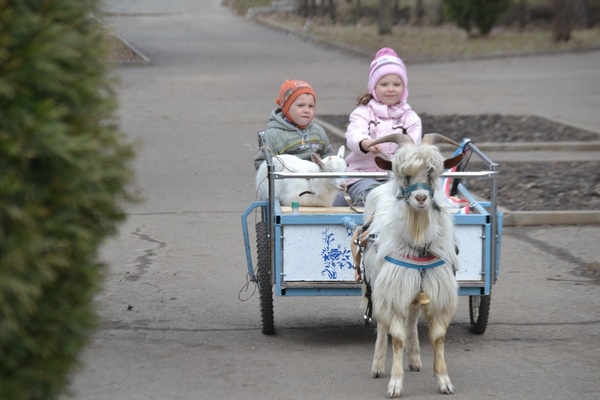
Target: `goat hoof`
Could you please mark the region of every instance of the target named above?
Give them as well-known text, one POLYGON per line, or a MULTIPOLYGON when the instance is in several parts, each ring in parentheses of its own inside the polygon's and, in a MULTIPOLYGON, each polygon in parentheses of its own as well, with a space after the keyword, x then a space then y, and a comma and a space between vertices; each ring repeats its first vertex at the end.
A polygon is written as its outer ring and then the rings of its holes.
POLYGON ((419 372, 421 370, 421 366, 419 365, 414 364, 410 364, 409 366, 409 370, 415 372, 419 372))
POLYGON ((445 376, 446 377, 440 377, 438 378, 439 388, 441 394, 454 394, 455 392, 454 386, 452 384, 449 377, 445 376))
POLYGON ((376 370, 372 371, 372 377, 376 379, 376 378, 380 378, 384 376, 385 375, 385 371, 383 370, 376 370))
POLYGON ((403 385, 402 380, 393 380, 389 382, 388 386, 388 390, 386 396, 388 398, 397 398, 401 397, 403 389, 403 385))

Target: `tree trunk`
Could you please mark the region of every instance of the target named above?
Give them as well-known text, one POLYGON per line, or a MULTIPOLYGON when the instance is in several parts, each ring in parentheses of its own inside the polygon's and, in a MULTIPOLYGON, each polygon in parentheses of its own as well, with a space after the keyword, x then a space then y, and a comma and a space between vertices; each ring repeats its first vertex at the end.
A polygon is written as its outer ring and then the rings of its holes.
POLYGON ((444 5, 442 0, 435 0, 432 5, 431 3, 426 11, 427 19, 432 26, 441 26, 444 22, 444 5))
POLYGON ((392 26, 399 24, 400 20, 400 0, 393 0, 392 11, 391 10, 392 16, 392 26))
POLYGON ((570 40, 575 18, 574 5, 572 0, 553 0, 554 22, 554 26, 553 33, 554 41, 559 42, 563 41, 565 42, 570 40))
POLYGON ((317 16, 317 9, 316 0, 310 0, 309 15, 309 17, 314 17, 316 14, 317 16))
POLYGON ((309 13, 309 0, 296 0, 297 4, 297 14, 301 17, 305 18, 308 17, 309 13))
POLYGON ((517 22, 519 30, 524 30, 527 24, 527 9, 526 0, 518 0, 517 7, 517 22))
MULTIPOLYGON (((355 24, 358 23, 362 15, 362 9, 361 0, 355 0, 355 5, 353 11, 353 21, 355 24)), ((349 0, 350 2, 353 0, 349 0)))
POLYGON ((411 25, 415 26, 419 26, 422 25, 423 18, 425 13, 424 1, 422 0, 414 0, 414 4, 412 9, 411 12, 411 25))
POLYGON ((583 28, 587 29, 592 27, 591 18, 590 19, 589 0, 578 0, 577 2, 576 9, 577 21, 579 25, 583 28))
POLYGON ((380 0, 379 15, 379 35, 386 35, 392 33, 392 0, 380 0))

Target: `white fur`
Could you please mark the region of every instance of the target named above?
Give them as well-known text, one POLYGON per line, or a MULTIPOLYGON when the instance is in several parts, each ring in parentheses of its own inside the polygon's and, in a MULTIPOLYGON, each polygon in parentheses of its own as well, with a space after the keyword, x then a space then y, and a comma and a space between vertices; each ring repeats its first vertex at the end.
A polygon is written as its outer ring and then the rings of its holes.
MULTIPOLYGON (((290 206, 293 201, 298 201, 301 206, 332 206, 337 192, 345 190, 344 178, 286 178, 275 180, 275 196, 282 206, 290 206)), ((343 157, 345 149, 343 145, 336 155, 326 157, 321 160, 316 154, 312 155, 313 162, 303 160, 293 155, 281 155, 273 157, 274 171, 279 172, 283 171, 303 173, 324 172, 345 172, 347 167, 343 157)), ((268 192, 267 165, 264 161, 257 172, 256 181, 258 200, 268 200, 268 192)))
POLYGON ((410 371, 419 371, 422 367, 417 330, 417 323, 422 309, 427 321, 430 341, 434 349, 434 371, 440 393, 454 393, 454 388, 449 378, 444 358, 444 340, 447 329, 457 307, 458 286, 454 274, 458 265, 455 250, 454 224, 439 183, 444 166, 444 160, 437 147, 427 144, 418 145, 409 144, 401 146, 392 159, 392 176, 388 182, 373 190, 366 199, 364 214, 367 221, 373 213, 374 217, 370 230, 378 234, 377 238, 367 246, 364 256, 365 277, 372 287, 373 312, 377 322, 377 336, 372 367, 372 377, 384 376, 388 333, 392 337, 393 351, 393 360, 390 380, 388 386, 387 397, 400 397, 403 390, 403 350, 406 346, 410 371), (418 249, 429 245, 429 251, 447 262, 441 266, 426 270, 422 283, 420 270, 395 265, 385 260, 385 256, 403 255, 418 256, 418 249), (396 198, 400 186, 407 186, 407 176, 411 183, 424 182, 431 184, 435 194, 432 199, 426 190, 415 190, 407 201, 396 198), (432 301, 426 305, 412 304, 422 287, 432 301), (434 209, 434 201, 441 210, 434 209))

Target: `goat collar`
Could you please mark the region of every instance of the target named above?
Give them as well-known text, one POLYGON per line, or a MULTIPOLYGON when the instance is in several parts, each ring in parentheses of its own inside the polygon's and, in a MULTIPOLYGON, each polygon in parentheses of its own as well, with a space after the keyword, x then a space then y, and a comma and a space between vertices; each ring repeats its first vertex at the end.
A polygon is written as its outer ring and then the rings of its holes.
POLYGON ((419 270, 434 268, 445 264, 445 261, 435 256, 419 257, 405 256, 401 256, 398 258, 394 258, 388 255, 384 257, 385 260, 393 264, 401 266, 408 268, 417 269, 421 269, 419 270))

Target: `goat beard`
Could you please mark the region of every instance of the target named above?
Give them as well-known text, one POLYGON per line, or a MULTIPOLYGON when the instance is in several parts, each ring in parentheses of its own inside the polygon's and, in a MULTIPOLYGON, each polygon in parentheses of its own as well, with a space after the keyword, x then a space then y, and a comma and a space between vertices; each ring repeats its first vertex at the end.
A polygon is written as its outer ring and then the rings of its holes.
POLYGON ((408 206, 407 225, 407 232, 410 237, 414 247, 424 247, 429 241, 426 236, 430 223, 430 216, 429 209, 416 209, 408 206))

